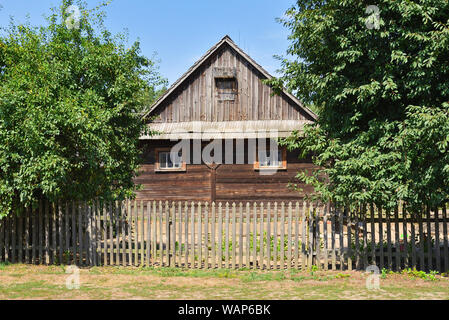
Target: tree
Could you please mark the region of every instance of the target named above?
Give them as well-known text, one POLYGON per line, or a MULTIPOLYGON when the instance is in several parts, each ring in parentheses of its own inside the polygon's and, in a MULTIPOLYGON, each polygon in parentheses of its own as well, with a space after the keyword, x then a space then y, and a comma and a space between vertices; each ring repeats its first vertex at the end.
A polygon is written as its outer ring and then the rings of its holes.
POLYGON ((424 206, 441 205, 449 200, 449 27, 449 5, 447 0, 394 1, 390 0, 378 1, 375 7, 364 1, 344 0, 302 0, 287 11, 285 17, 279 20, 291 31, 289 38, 291 42, 287 53, 294 58, 282 58, 283 77, 271 81, 275 87, 285 86, 318 112, 318 122, 305 128, 304 137, 298 132, 282 142, 290 148, 300 148, 303 154, 313 154, 313 161, 322 168, 312 173, 299 173, 298 178, 314 186, 320 198, 351 206, 371 202, 392 209, 401 199, 413 210, 418 211, 424 206))
POLYGON ((39 198, 53 200, 90 200, 94 198, 114 199, 132 196, 135 187, 133 179, 140 161, 139 136, 145 129, 140 114, 158 86, 165 83, 158 73, 155 62, 141 55, 138 41, 127 49, 124 34, 113 35, 104 27, 102 5, 89 11, 83 2, 77 2, 78 7, 70 7, 74 1, 64 0, 59 8, 53 8, 45 26, 33 27, 29 24, 12 24, 7 28, 2 28, 0 36, 0 217, 18 208, 29 206, 39 198), (79 7, 79 20, 75 14, 79 7))

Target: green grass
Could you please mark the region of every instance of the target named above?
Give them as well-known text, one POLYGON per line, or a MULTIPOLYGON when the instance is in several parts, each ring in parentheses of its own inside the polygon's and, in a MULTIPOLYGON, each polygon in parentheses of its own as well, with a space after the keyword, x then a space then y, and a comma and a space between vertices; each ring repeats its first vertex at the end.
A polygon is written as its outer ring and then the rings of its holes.
POLYGON ((371 291, 365 287, 367 274, 363 272, 346 272, 324 271, 312 267, 309 271, 289 270, 256 270, 240 269, 236 270, 224 269, 194 269, 146 267, 142 268, 122 267, 94 267, 80 270, 81 286, 79 290, 68 290, 65 285, 66 274, 63 266, 36 266, 0 264, 0 299, 170 299, 339 299, 449 299, 449 278, 431 272, 425 276, 413 270, 405 270, 402 274, 385 271, 381 277, 381 290, 371 291), (437 280, 429 280, 430 275, 437 280))

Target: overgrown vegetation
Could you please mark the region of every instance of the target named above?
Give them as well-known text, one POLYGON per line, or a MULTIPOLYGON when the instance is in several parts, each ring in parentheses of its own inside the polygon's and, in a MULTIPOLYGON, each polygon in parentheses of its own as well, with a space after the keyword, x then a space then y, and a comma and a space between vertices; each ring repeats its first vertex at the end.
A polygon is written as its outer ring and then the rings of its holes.
POLYGON ((138 148, 138 139, 145 129, 140 113, 155 98, 166 81, 159 75, 155 61, 141 55, 139 42, 126 46, 127 38, 125 34, 112 35, 103 24, 105 14, 102 10, 106 3, 90 10, 82 0, 75 2, 80 9, 79 26, 75 27, 74 18, 68 8, 75 1, 63 0, 59 8, 53 8, 45 26, 35 27, 29 23, 17 24, 12 20, 9 26, 0 30, 0 217, 21 208, 30 206, 40 198, 55 200, 90 200, 94 198, 114 199, 132 196, 135 188, 133 177, 140 163, 140 152, 138 148))
POLYGON ((328 1, 300 0, 286 12, 285 18, 280 20, 291 32, 289 37, 291 44, 287 52, 293 59, 282 59, 284 76, 271 82, 276 87, 284 85, 318 113, 318 122, 305 128, 305 138, 298 132, 282 141, 291 149, 300 149, 304 156, 312 154, 314 163, 322 168, 314 172, 300 172, 297 179, 313 185, 320 199, 355 208, 362 203, 374 203, 385 208, 393 209, 400 200, 404 200, 410 210, 421 214, 424 206, 435 207, 449 201, 449 81, 449 64, 449 2, 444 0, 398 1, 388 0, 379 1, 367 11, 367 3, 351 0, 332 0, 328 1))

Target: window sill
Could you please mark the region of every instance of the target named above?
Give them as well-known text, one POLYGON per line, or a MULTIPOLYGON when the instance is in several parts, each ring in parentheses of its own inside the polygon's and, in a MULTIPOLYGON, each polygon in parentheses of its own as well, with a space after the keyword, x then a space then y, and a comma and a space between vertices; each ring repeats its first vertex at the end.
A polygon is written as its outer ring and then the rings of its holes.
POLYGON ((178 168, 180 169, 155 169, 154 172, 159 173, 165 173, 182 172, 186 172, 186 169, 182 168, 178 168))
POLYGON ((287 168, 285 167, 260 167, 262 168, 258 167, 260 168, 254 168, 254 171, 287 171, 287 168))

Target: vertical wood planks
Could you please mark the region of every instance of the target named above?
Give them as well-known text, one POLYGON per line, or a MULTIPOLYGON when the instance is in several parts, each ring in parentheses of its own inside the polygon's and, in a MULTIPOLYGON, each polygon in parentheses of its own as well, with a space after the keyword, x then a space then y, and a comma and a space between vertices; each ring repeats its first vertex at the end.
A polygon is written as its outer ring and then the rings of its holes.
POLYGON ((141 234, 140 241, 140 266, 144 266, 145 264, 145 222, 144 207, 144 203, 141 199, 140 204, 140 218, 141 222, 140 229, 140 236, 141 234))
MULTIPOLYGON (((339 223, 338 221, 339 230, 340 256, 340 270, 342 271, 344 270, 345 260, 345 250, 344 246, 343 227, 344 227, 343 220, 343 215, 341 211, 339 211, 338 217, 339 223)), ((347 228, 347 233, 349 232, 347 228)), ((357 237, 359 236, 357 235, 356 235, 357 237)))
MULTIPOLYGON (((303 202, 302 221, 302 233, 301 237, 302 241, 301 245, 302 261, 302 270, 306 270, 307 253, 306 248, 307 241, 306 238, 306 227, 307 207, 306 202, 303 202)), ((335 240, 335 234, 334 232, 332 239, 335 240)), ((335 257, 335 245, 334 247, 334 259, 335 257)), ((334 261, 335 262, 335 258, 334 261)), ((335 263, 334 264, 335 267, 335 263)))
POLYGON ((327 271, 328 269, 328 257, 329 259, 328 252, 328 227, 327 223, 328 215, 328 209, 327 211, 328 206, 326 204, 323 215, 323 231, 324 245, 323 249, 324 265, 324 270, 327 271))
POLYGON ((447 216, 447 211, 446 204, 444 204, 443 207, 442 211, 443 217, 442 216, 443 222, 443 227, 444 247, 444 271, 447 272, 449 271, 449 249, 448 232, 448 228, 447 223, 448 225, 447 216))
POLYGON ((220 201, 218 209, 218 233, 217 237, 218 241, 218 268, 222 268, 223 264, 223 254, 222 250, 223 246, 223 240, 222 213, 222 204, 220 201))
POLYGON ((276 201, 274 204, 274 217, 273 236, 274 240, 273 257, 273 263, 274 265, 273 267, 276 271, 278 268, 278 245, 277 247, 278 241, 278 215, 279 215, 277 203, 276 201))
POLYGON ((391 238, 391 233, 390 214, 390 210, 386 210, 386 214, 387 232, 387 259, 388 263, 387 264, 387 268, 391 270, 392 268, 392 257, 391 238))
POLYGON ((394 217, 395 221, 394 225, 395 229, 395 266, 396 266, 395 270, 398 271, 401 269, 401 265, 400 248, 399 226, 398 219, 398 212, 399 210, 397 206, 396 205, 394 212, 394 217))
POLYGON ((379 238, 380 258, 380 269, 382 270, 384 267, 384 245, 383 226, 383 211, 381 207, 377 207, 378 219, 379 238))
POLYGON ((253 208, 253 251, 252 255, 253 259, 253 268, 256 269, 257 269, 258 265, 257 262, 257 207, 256 203, 254 203, 253 208))
POLYGON ((285 239, 285 205, 283 201, 281 204, 281 214, 280 233, 280 266, 281 270, 284 270, 285 266, 285 245, 284 247, 285 239))
POLYGON ((300 209, 299 208, 299 202, 296 202, 294 218, 295 228, 295 233, 294 248, 295 264, 295 268, 298 269, 299 269, 299 222, 300 209))
POLYGON ((197 222, 198 228, 198 236, 197 240, 198 248, 198 268, 202 268, 202 256, 203 250, 202 243, 203 245, 202 238, 202 204, 200 201, 198 204, 198 224, 197 222))
POLYGON ((313 263, 313 216, 315 212, 315 209, 312 205, 309 207, 308 216, 308 260, 307 264, 308 268, 312 268, 313 263))
POLYGON ((204 242, 203 246, 204 252, 203 258, 204 256, 204 263, 206 268, 208 269, 209 267, 209 205, 206 201, 205 205, 204 214, 204 242))
POLYGON ((427 233, 426 237, 427 241, 427 256, 428 254, 427 261, 427 267, 428 271, 433 270, 432 248, 432 241, 431 222, 431 216, 430 207, 427 207, 426 211, 427 217, 427 233))
POLYGON ((411 259, 412 259, 411 266, 413 268, 417 268, 416 246, 415 239, 416 239, 415 232, 415 220, 414 213, 412 212, 410 212, 410 219, 411 237, 410 235, 411 251, 412 256, 411 259))
POLYGON ((403 226, 402 224, 403 230, 403 248, 402 252, 404 264, 404 268, 410 268, 410 258, 408 255, 408 241, 409 243, 408 234, 408 225, 407 212, 404 204, 401 206, 402 210, 402 216, 403 226))
POLYGON ((265 204, 261 203, 260 208, 260 222, 259 243, 260 248, 259 251, 259 261, 260 269, 264 269, 264 205, 265 204))
POLYGON ((435 246, 436 250, 435 255, 436 262, 435 269, 440 272, 442 271, 441 268, 440 250, 439 231, 439 210, 437 206, 434 210, 434 214, 435 238, 435 246))
POLYGON ((246 205, 246 267, 249 268, 251 267, 250 250, 251 249, 250 246, 250 226, 251 228, 250 221, 251 223, 250 205, 248 202, 246 205))
POLYGON ((237 247, 236 236, 236 206, 234 202, 232 205, 232 266, 235 270, 237 268, 236 259, 236 251, 237 247))
MULTIPOLYGON (((267 237, 266 235, 267 243, 267 269, 270 270, 271 268, 271 222, 271 204, 272 203, 268 202, 267 207, 267 229, 266 227, 267 233, 267 237)), ((275 247, 277 244, 277 239, 273 239, 275 240, 273 242, 275 247)))
POLYGON ((423 222, 421 214, 418 214, 418 219, 419 239, 419 250, 420 270, 424 271, 425 269, 425 265, 424 246, 424 241, 423 226, 423 222))
POLYGON ((288 233, 287 239, 288 243, 287 244, 287 251, 288 249, 287 256, 287 260, 288 258, 287 264, 287 268, 290 269, 291 269, 292 263, 292 245, 291 247, 292 241, 292 204, 293 203, 289 202, 288 207, 288 226, 287 235, 288 233))
POLYGON ((351 221, 352 213, 350 209, 347 209, 347 220, 348 218, 347 225, 347 231, 348 251, 348 263, 347 261, 348 266, 347 267, 349 271, 352 271, 353 266, 352 255, 352 230, 353 222, 351 221))
POLYGON ((212 258, 211 256, 212 261, 211 266, 213 269, 216 268, 216 220, 216 206, 215 202, 213 202, 211 208, 211 245, 212 253, 211 251, 212 258))
POLYGON ((195 266, 195 227, 194 229, 195 223, 195 213, 194 204, 192 201, 191 210, 191 268, 194 268, 195 266))
POLYGON ((243 251, 244 253, 243 247, 244 249, 243 240, 243 224, 244 220, 243 211, 243 205, 240 201, 239 206, 239 250, 239 268, 242 268, 243 266, 243 251))

